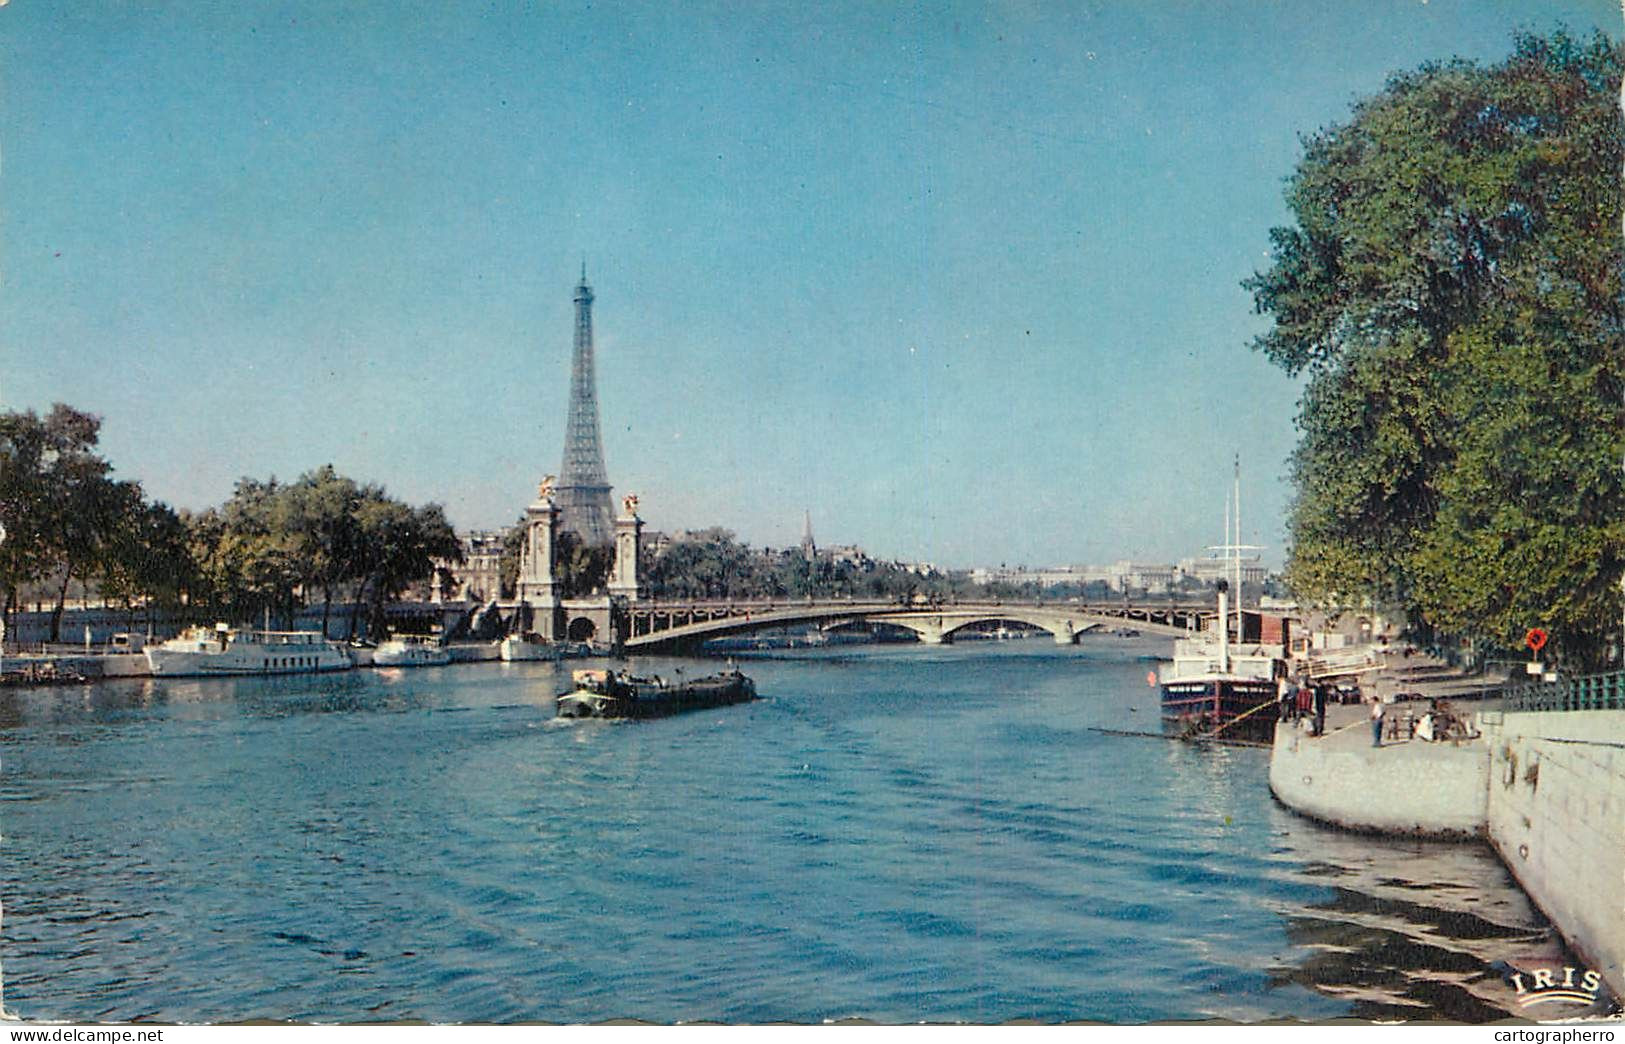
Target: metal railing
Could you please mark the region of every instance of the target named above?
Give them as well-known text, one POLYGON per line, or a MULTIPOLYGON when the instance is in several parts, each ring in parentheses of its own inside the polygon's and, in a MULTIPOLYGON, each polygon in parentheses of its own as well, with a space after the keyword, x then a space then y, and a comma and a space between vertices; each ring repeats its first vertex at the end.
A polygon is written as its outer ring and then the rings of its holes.
POLYGON ((1625 670, 1548 682, 1535 682, 1504 689, 1502 710, 1511 711, 1625 710, 1625 670))

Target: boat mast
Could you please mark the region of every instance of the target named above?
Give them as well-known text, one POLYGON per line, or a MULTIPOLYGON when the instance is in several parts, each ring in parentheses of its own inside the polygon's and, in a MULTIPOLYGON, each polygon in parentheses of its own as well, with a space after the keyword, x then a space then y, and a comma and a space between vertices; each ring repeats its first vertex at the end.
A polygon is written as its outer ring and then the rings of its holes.
POLYGON ((1242 576, 1241 557, 1240 487, 1239 474, 1239 452, 1234 459, 1235 540, 1232 541, 1234 562, 1236 629, 1238 644, 1242 635, 1242 606, 1243 602, 1241 580, 1242 576))
MULTIPOLYGON (((1227 490, 1225 504, 1223 537, 1221 541, 1220 549, 1226 552, 1233 543, 1232 536, 1232 526, 1231 495, 1227 490)), ((1229 617, 1224 596, 1221 591, 1218 617, 1222 640, 1229 627, 1229 617)), ((1223 658, 1221 649, 1221 662, 1223 658)))

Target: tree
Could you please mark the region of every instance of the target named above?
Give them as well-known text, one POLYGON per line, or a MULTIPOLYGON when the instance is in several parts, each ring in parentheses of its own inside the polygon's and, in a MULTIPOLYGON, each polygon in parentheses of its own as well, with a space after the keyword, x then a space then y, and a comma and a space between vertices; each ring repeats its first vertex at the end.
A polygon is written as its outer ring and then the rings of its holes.
POLYGON ((231 499, 221 508, 219 542, 214 551, 218 575, 230 584, 225 605, 236 619, 275 615, 285 626, 292 622, 302 581, 310 571, 299 559, 295 538, 287 526, 289 514, 284 501, 285 488, 273 477, 264 482, 246 477, 238 481, 231 499))
POLYGON ((322 635, 327 633, 334 591, 340 584, 359 577, 362 535, 358 516, 364 492, 353 480, 337 474, 331 463, 304 475, 293 484, 281 490, 276 500, 274 526, 285 536, 290 552, 300 565, 302 587, 320 590, 323 598, 322 635))
POLYGON ((358 545, 356 574, 370 606, 369 633, 380 634, 385 628, 384 607, 413 583, 432 576, 436 561, 462 561, 461 544, 438 503, 415 508, 388 496, 380 487, 365 487, 356 510, 358 545))
POLYGON ((51 640, 58 640, 67 593, 74 578, 85 582, 97 572, 116 534, 143 503, 139 485, 112 479, 110 463, 94 452, 99 437, 100 419, 58 402, 44 419, 29 411, 0 415, 0 522, 7 527, 8 539, 0 547, 0 562, 9 606, 21 584, 52 580, 57 588, 50 629, 51 640))
MULTIPOLYGON (((568 598, 585 597, 603 590, 614 563, 614 548, 609 545, 586 545, 574 531, 561 529, 557 532, 554 553, 554 573, 562 596, 568 598)), ((528 520, 522 516, 504 535, 499 584, 504 597, 512 597, 517 591, 523 549, 527 540, 528 520)))
POLYGON ((558 533, 555 559, 558 578, 562 595, 569 598, 586 597, 604 589, 614 561, 614 548, 609 545, 586 545, 574 531, 564 530, 558 533))
POLYGON ((1621 128, 1614 97, 1625 60, 1602 34, 1581 41, 1560 33, 1547 38, 1519 35, 1510 58, 1488 69, 1458 59, 1392 77, 1382 93, 1357 105, 1350 121, 1310 136, 1286 195, 1297 224, 1272 230, 1272 266, 1245 283, 1273 325, 1254 345, 1287 372, 1308 378, 1297 421, 1289 580, 1300 596, 1331 602, 1365 598, 1408 611, 1417 621, 1512 646, 1528 626, 1547 625, 1557 651, 1580 664, 1594 663, 1618 613, 1617 587, 1625 562, 1621 517, 1622 383, 1620 204, 1621 128))
POLYGON ((103 597, 116 600, 132 611, 138 599, 147 607, 149 625, 153 606, 171 609, 179 608, 186 591, 196 583, 197 568, 190 552, 188 527, 182 517, 162 502, 141 505, 123 520, 112 535, 101 564, 100 586, 103 597))

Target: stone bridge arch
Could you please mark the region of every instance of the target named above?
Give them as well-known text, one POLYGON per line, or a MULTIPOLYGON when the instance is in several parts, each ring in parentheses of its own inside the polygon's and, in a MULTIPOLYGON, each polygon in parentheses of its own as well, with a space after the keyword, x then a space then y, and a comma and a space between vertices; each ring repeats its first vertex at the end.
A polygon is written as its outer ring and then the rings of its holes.
POLYGON ((1063 645, 1075 644, 1081 633, 1108 623, 1103 618, 1040 611, 1014 606, 970 611, 962 610, 926 610, 868 616, 872 621, 890 624, 914 632, 924 644, 951 643, 955 633, 974 625, 1002 622, 1016 622, 1048 632, 1056 643, 1063 645))

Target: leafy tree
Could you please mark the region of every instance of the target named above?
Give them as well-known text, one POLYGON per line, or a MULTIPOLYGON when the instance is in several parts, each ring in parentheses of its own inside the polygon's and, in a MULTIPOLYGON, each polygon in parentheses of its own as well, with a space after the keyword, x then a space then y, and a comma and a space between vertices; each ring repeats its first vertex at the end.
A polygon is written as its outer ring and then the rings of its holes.
POLYGON ((275 525, 288 542, 290 552, 300 565, 302 587, 321 591, 323 599, 322 633, 326 635, 335 590, 346 581, 358 578, 362 550, 359 511, 364 495, 382 495, 362 490, 355 481, 337 474, 331 464, 305 474, 296 482, 280 491, 275 508, 275 525))
POLYGON ((554 559, 563 597, 585 597, 604 590, 614 559, 614 547, 607 545, 588 545, 573 531, 560 531, 554 559))
MULTIPOLYGON (((385 628, 384 608, 411 585, 432 575, 436 560, 462 561, 461 544, 438 503, 416 508, 387 496, 379 487, 366 487, 358 504, 356 514, 358 534, 357 576, 370 608, 370 634, 380 634, 385 628)), ((352 612, 352 635, 355 624, 352 612)))
POLYGON ((67 593, 74 578, 84 582, 96 574, 117 532, 142 503, 140 485, 112 479, 110 464, 95 452, 101 423, 98 417, 59 403, 42 419, 31 411, 0 415, 0 522, 6 526, 8 538, 0 547, 0 561, 9 606, 21 584, 52 580, 57 590, 50 631, 51 640, 58 640, 67 593))
POLYGON ((522 515, 518 522, 504 533, 502 545, 503 549, 499 564, 499 594, 505 598, 515 597, 522 555, 527 538, 527 525, 522 515))
POLYGON ((274 477, 264 482, 250 478, 239 479, 233 495, 220 510, 223 529, 217 551, 220 571, 235 584, 228 605, 237 619, 274 615, 285 627, 294 617, 302 582, 310 571, 300 560, 295 538, 287 524, 289 514, 284 503, 285 488, 274 477))
MULTIPOLYGON (((557 534, 554 558, 555 576, 563 596, 569 598, 586 597, 603 590, 614 562, 614 548, 608 545, 587 546, 575 532, 561 529, 557 534)), ((504 534, 499 583, 504 597, 513 597, 517 589, 523 548, 526 541, 527 522, 523 516, 504 534)))
POLYGON ((194 581, 196 567, 190 552, 187 526, 181 517, 164 503, 137 504, 111 534, 101 564, 100 587, 103 597, 119 602, 130 612, 139 600, 147 607, 149 624, 153 606, 174 609, 180 606, 183 593, 194 581))
POLYGON ((1544 38, 1520 34, 1508 60, 1489 68, 1457 60, 1393 76, 1382 93, 1357 105, 1349 122, 1312 135, 1286 193, 1296 224, 1272 230, 1272 266, 1245 283, 1273 325, 1254 345, 1287 372, 1308 378, 1297 421, 1289 578, 1299 595, 1332 603, 1364 598, 1407 610, 1420 622, 1512 646, 1528 625, 1547 625, 1560 652, 1578 663, 1595 663, 1618 611, 1617 585, 1625 563, 1620 476, 1622 383, 1620 206, 1621 130, 1615 95, 1625 60, 1601 33, 1582 41, 1560 33, 1544 38))

